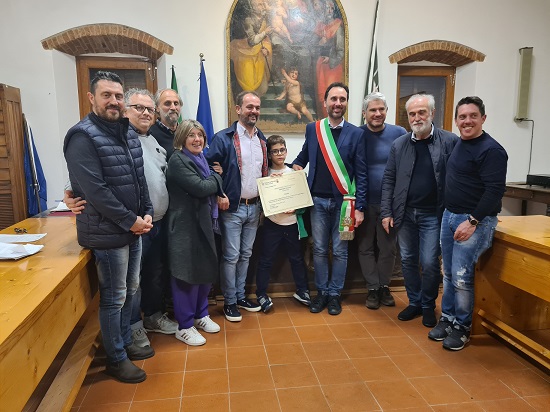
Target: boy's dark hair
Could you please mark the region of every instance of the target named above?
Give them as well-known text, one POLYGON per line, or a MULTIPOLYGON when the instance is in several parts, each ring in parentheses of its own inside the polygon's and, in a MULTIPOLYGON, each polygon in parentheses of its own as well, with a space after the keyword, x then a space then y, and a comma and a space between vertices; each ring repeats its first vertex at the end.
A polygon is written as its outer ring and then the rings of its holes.
POLYGON ((91 81, 90 90, 90 91, 94 96, 98 81, 103 80, 107 80, 113 82, 119 83, 123 87, 123 83, 121 79, 116 73, 105 71, 98 71, 95 75, 91 81))
POLYGON ((324 95, 324 100, 326 101, 330 90, 333 88, 338 87, 342 88, 346 91, 347 95, 347 99, 349 100, 349 89, 347 85, 341 82, 332 82, 327 88, 324 95))
POLYGON ((286 142, 284 138, 280 135, 272 135, 267 138, 267 148, 268 152, 270 151, 273 146, 277 144, 281 144, 285 146, 286 148, 286 142))
POLYGON ((479 109, 481 116, 485 116, 485 106, 483 102, 479 97, 475 96, 468 96, 459 100, 459 101, 456 106, 454 118, 456 119, 457 117, 458 110, 459 106, 468 104, 472 104, 476 105, 479 109))

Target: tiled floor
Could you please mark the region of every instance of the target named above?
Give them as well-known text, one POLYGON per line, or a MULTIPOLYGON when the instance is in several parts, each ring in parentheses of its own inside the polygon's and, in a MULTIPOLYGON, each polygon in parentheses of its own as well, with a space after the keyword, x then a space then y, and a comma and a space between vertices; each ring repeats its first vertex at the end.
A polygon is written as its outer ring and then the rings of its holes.
POLYGON ((311 314, 307 309, 290 298, 274 299, 274 309, 270 314, 244 312, 242 323, 230 323, 223 319, 220 306, 211 308, 211 315, 222 327, 221 333, 213 335, 205 334, 208 343, 201 347, 189 347, 172 337, 156 334, 149 334, 156 354, 153 358, 138 363, 148 374, 147 381, 137 385, 117 383, 102 373, 102 358, 94 361, 72 410, 76 412, 161 411, 252 411, 257 412, 280 411, 386 411, 390 410, 425 411, 550 411, 550 377, 489 336, 474 337, 465 350, 456 353, 443 350, 440 343, 430 341, 420 318, 405 323, 396 319, 397 313, 405 307, 406 296, 404 292, 396 292, 397 307, 372 311, 364 306, 365 295, 352 295, 345 298, 342 315, 311 314))

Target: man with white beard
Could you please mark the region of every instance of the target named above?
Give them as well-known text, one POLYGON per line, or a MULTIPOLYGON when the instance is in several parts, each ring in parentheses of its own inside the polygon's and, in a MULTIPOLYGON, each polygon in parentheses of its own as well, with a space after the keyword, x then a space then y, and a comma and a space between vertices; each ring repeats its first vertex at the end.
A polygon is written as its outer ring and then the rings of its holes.
POLYGON ((420 94, 411 96, 405 106, 412 132, 398 138, 393 142, 382 182, 381 211, 382 225, 389 234, 389 227, 396 227, 401 256, 402 269, 409 305, 397 315, 400 321, 408 321, 422 315, 423 326, 432 327, 436 325, 435 304, 438 294, 441 277, 439 260, 440 252, 440 230, 441 220, 444 209, 444 196, 446 164, 452 150, 459 139, 455 134, 436 128, 433 124, 435 104, 433 95, 420 94))

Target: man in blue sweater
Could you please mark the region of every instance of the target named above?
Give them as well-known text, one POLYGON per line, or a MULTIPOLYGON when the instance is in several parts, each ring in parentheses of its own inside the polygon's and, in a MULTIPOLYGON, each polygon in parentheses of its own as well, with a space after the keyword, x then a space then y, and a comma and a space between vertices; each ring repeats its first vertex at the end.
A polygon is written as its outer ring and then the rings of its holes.
POLYGON ((494 232, 498 221, 497 215, 500 211, 505 187, 508 156, 504 148, 482 129, 486 118, 484 102, 478 97, 464 97, 458 102, 455 112, 455 122, 460 132, 460 139, 448 160, 445 196, 445 208, 441 228, 441 245, 443 261, 444 289, 442 300, 442 315, 437 326, 429 332, 428 337, 433 340, 442 341, 445 349, 458 351, 462 349, 469 340, 474 302, 474 267, 480 255, 491 246, 494 232))
POLYGON ((393 227, 387 234, 381 224, 380 209, 382 179, 392 144, 395 139, 407 133, 403 127, 385 123, 387 111, 387 105, 385 96, 377 91, 366 96, 363 102, 363 115, 366 124, 360 127, 364 130, 366 158, 368 177, 367 208, 365 212, 365 222, 357 228, 359 260, 368 290, 366 302, 366 307, 370 309, 378 309, 381 304, 387 306, 395 306, 395 301, 389 290, 389 285, 395 261, 396 251, 396 231, 393 227), (378 258, 375 254, 375 242, 378 249, 378 258))

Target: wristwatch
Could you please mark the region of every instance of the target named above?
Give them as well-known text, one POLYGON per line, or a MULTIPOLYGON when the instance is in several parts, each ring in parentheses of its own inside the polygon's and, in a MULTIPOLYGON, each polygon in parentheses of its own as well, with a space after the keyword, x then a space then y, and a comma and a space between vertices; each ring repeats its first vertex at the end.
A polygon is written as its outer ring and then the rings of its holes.
POLYGON ((479 223, 480 222, 471 215, 469 215, 468 218, 469 223, 473 226, 477 226, 479 223))

